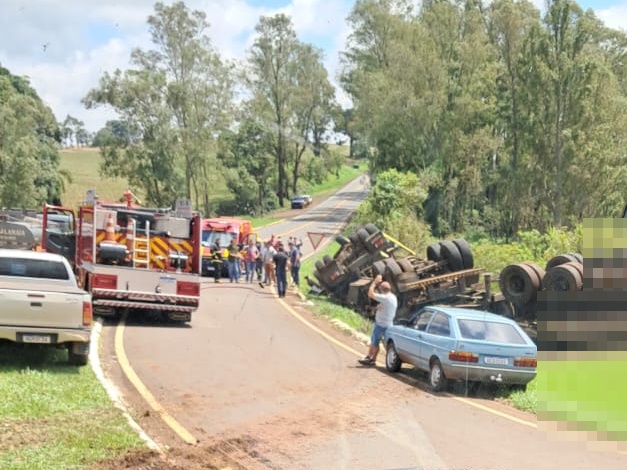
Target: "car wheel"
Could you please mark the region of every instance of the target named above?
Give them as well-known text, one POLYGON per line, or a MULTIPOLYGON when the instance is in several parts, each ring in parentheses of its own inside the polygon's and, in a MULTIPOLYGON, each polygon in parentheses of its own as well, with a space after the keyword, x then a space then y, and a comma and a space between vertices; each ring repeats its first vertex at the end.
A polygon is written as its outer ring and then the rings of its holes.
POLYGON ((395 348, 393 341, 390 341, 386 348, 386 369, 391 372, 397 372, 401 369, 402 362, 395 348))
POLYGON ((446 389, 447 384, 447 380, 446 378, 440 362, 438 359, 434 359, 431 364, 429 376, 429 385, 433 392, 440 392, 446 389))

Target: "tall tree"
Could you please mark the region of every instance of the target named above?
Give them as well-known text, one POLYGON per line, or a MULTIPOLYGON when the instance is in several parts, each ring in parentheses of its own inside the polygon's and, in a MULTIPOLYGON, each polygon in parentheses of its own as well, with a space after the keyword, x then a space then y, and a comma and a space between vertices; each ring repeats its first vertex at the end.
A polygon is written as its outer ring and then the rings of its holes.
POLYGON ((168 6, 158 2, 155 6, 155 14, 148 17, 148 26, 155 49, 146 51, 135 49, 131 55, 132 70, 103 75, 98 88, 91 90, 84 100, 86 106, 108 105, 113 107, 128 124, 131 132, 141 136, 141 145, 121 146, 117 140, 114 146, 103 149, 106 161, 102 171, 119 176, 128 176, 131 181, 143 188, 151 203, 170 204, 175 197, 182 196, 193 199, 208 212, 209 204, 208 195, 214 173, 210 170, 215 167, 215 138, 232 120, 233 79, 231 66, 223 62, 213 47, 207 33, 209 26, 204 12, 189 10, 182 1, 168 6))
POLYGON ((64 180, 70 178, 67 172, 59 169, 60 160, 57 148, 61 140, 61 132, 52 111, 41 100, 27 79, 13 75, 5 67, 0 67, 0 175, 0 206, 35 208, 46 202, 59 204, 64 180))

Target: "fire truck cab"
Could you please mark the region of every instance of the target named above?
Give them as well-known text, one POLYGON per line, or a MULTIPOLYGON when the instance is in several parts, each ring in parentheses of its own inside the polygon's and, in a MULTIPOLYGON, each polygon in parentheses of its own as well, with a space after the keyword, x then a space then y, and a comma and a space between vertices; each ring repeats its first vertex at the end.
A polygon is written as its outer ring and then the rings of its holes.
MULTIPOLYGON (((202 267, 202 275, 207 276, 214 276, 214 266, 212 262, 212 254, 217 242, 224 255, 232 239, 236 239, 239 246, 243 247, 248 244, 250 236, 254 236, 256 241, 257 235, 253 230, 252 222, 246 219, 231 217, 216 217, 202 220, 202 244, 203 248, 202 267)), ((222 276, 227 278, 228 274, 225 262, 223 268, 222 276)))

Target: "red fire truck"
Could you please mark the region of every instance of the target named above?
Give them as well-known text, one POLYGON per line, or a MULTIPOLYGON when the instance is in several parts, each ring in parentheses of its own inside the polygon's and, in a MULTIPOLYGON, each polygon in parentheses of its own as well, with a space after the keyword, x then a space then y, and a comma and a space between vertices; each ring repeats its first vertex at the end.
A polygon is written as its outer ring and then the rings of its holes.
MULTIPOLYGON (((125 308, 177 322, 190 322, 192 313, 199 307, 200 294, 202 246, 201 214, 191 210, 190 201, 178 201, 175 208, 147 208, 135 203, 136 199, 130 191, 124 192, 125 202, 99 202, 94 191, 88 191, 85 203, 80 204, 77 215, 69 208, 45 205, 39 228, 33 231, 41 236, 36 237, 42 250, 64 254, 74 265, 79 285, 92 295, 94 313, 105 316, 115 315, 125 308)), ((18 221, 13 225, 23 228, 29 226, 18 221)))

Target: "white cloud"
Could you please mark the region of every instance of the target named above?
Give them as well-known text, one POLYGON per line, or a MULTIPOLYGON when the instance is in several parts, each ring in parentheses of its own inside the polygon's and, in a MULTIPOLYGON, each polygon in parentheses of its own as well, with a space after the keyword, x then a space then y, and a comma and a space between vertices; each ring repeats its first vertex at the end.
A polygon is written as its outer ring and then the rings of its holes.
POLYGON ((601 9, 596 12, 596 15, 608 26, 612 28, 623 30, 627 30, 627 3, 621 3, 609 8, 601 9))

